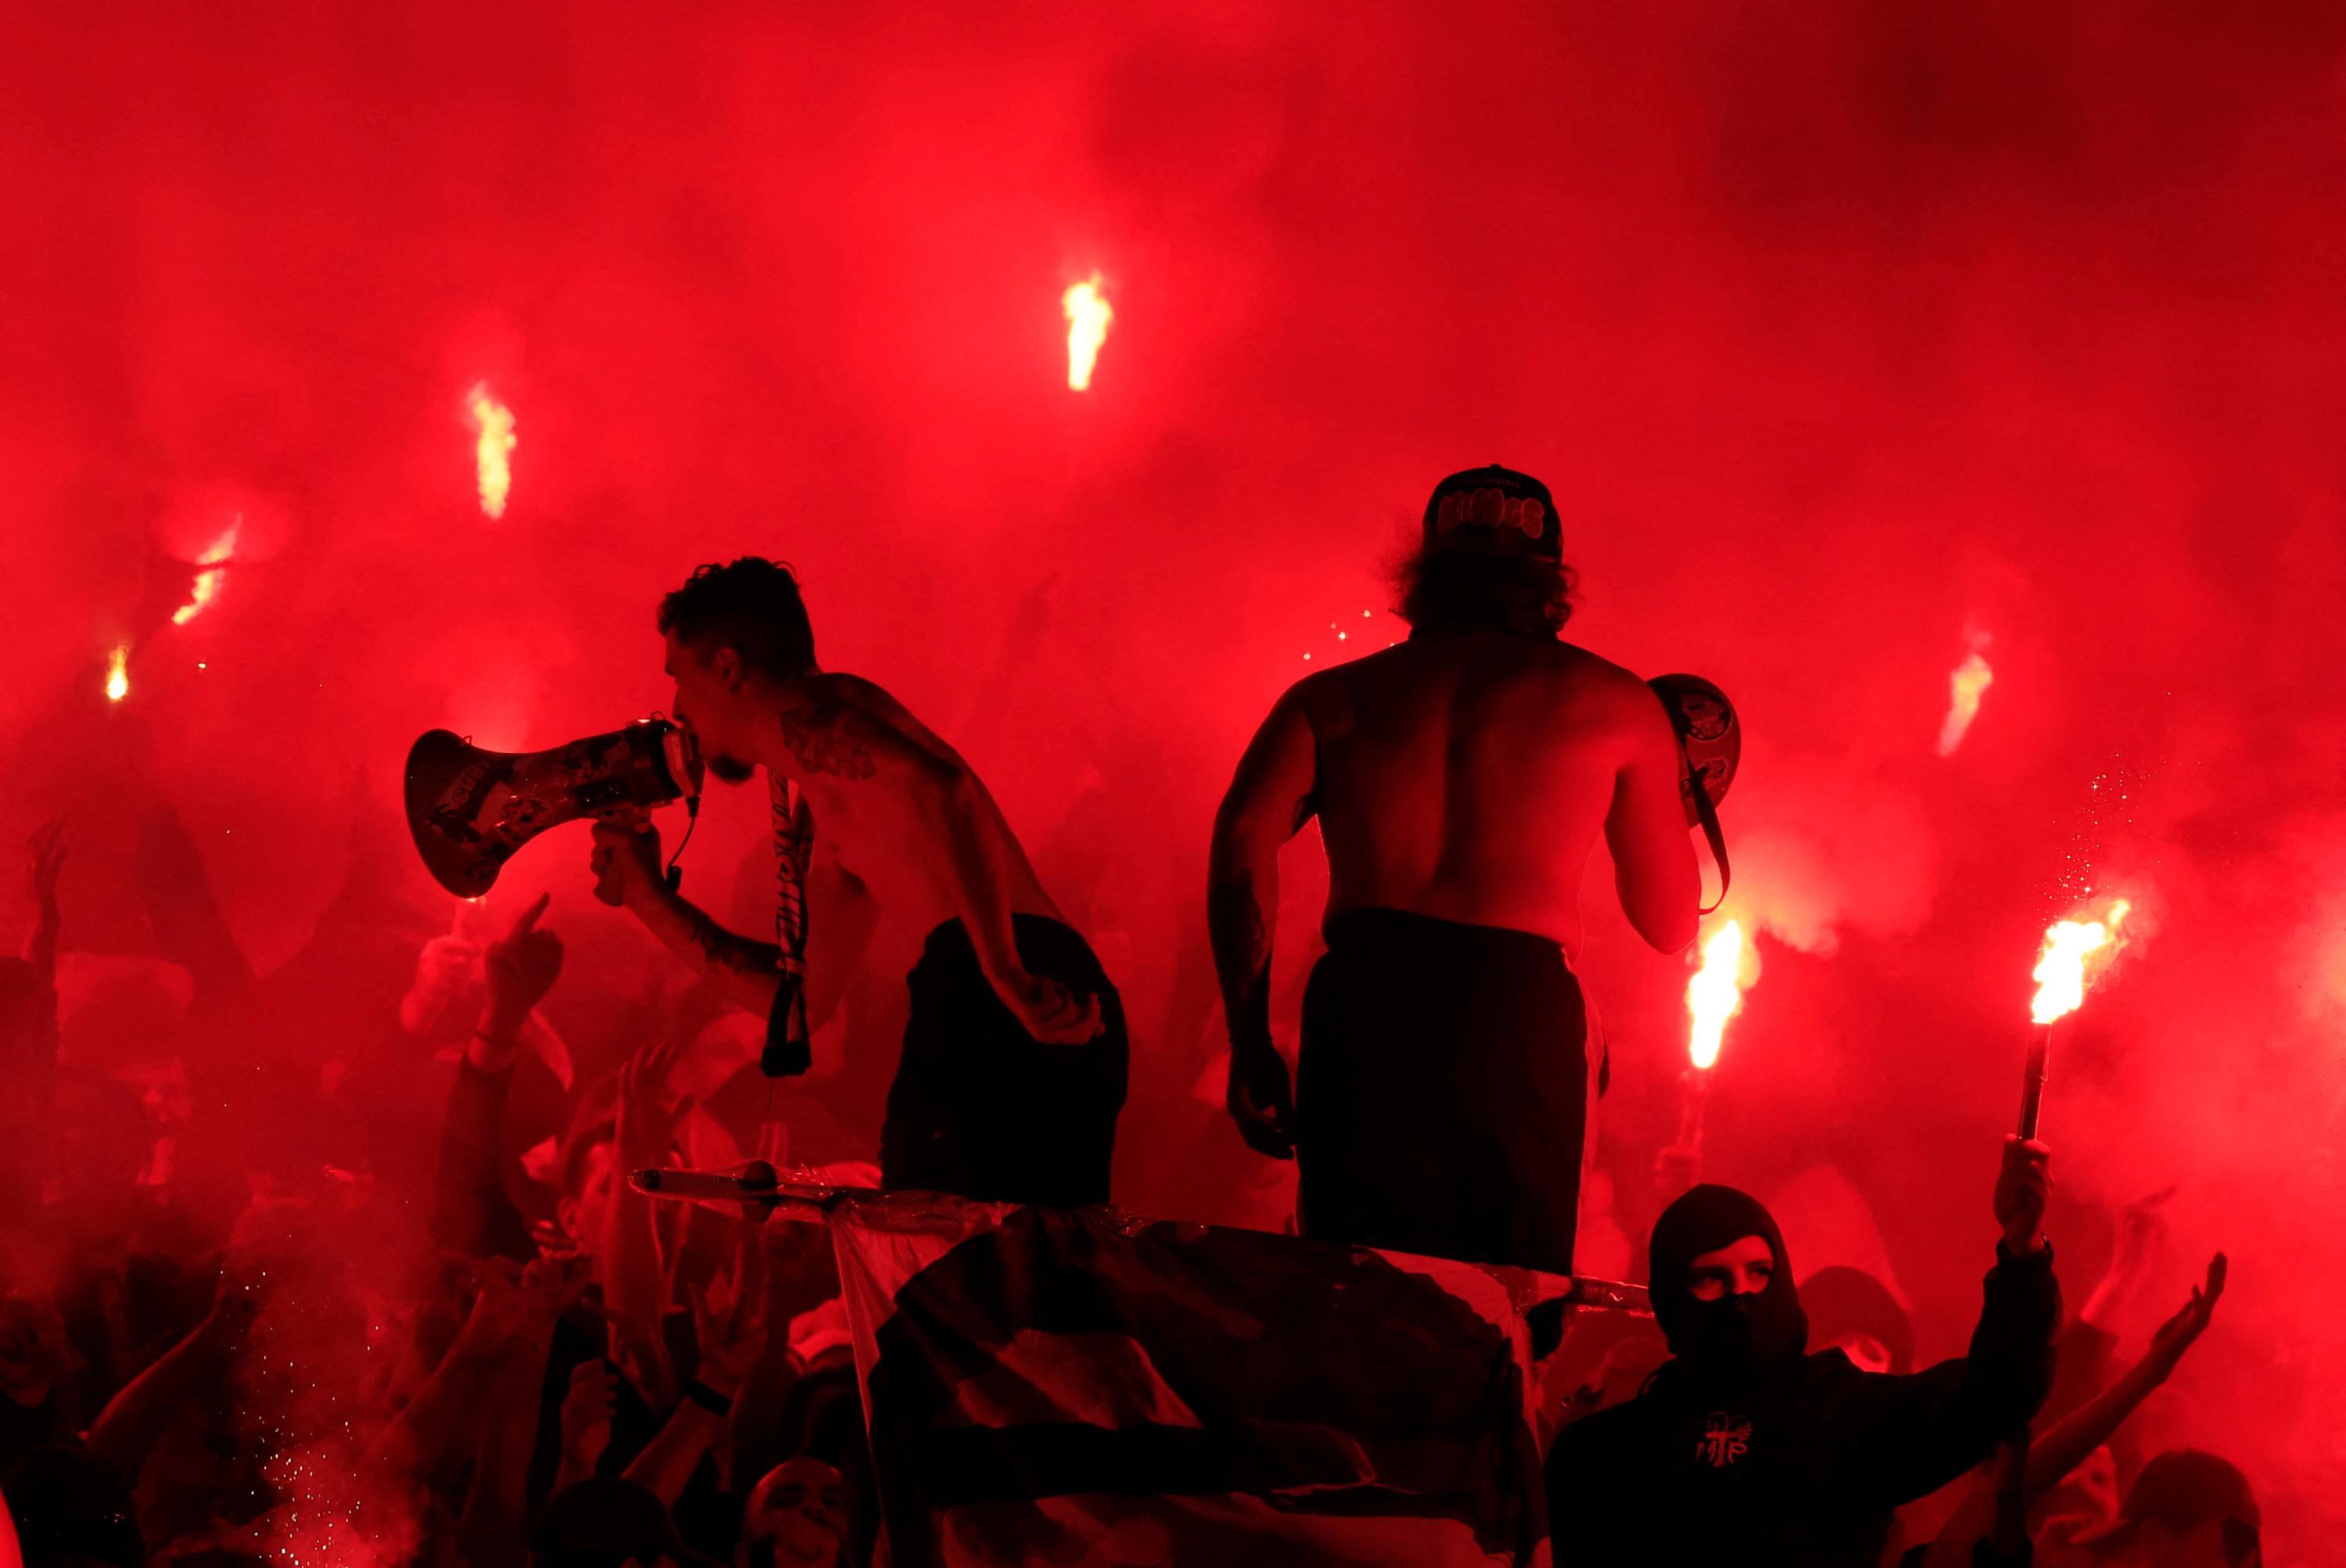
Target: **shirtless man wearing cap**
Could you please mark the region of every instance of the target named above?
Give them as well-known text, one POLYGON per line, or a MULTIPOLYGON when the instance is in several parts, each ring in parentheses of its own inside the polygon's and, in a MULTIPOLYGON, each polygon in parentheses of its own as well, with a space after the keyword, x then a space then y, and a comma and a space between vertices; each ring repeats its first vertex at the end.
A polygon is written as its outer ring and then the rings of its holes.
POLYGON ((1559 638, 1572 583, 1553 500, 1536 479, 1494 465, 1445 478, 1427 504, 1423 545, 1403 570, 1399 612, 1413 628, 1407 643, 1304 678, 1280 698, 1245 751, 1215 820, 1208 915, 1232 1043, 1227 1104, 1249 1145, 1267 1156, 1300 1158, 1302 1232, 1411 1252, 1570 1272, 1581 1168, 1596 1066, 1574 962, 1582 936, 1579 895, 1588 850, 1603 829, 1625 912, 1641 937, 1664 952, 1684 948, 1696 933, 1700 883, 1680 796, 1680 745, 1656 694, 1632 674, 1559 638), (1280 846, 1316 815, 1330 863, 1325 953, 1310 975, 1294 1094, 1269 1029, 1269 983, 1280 846))

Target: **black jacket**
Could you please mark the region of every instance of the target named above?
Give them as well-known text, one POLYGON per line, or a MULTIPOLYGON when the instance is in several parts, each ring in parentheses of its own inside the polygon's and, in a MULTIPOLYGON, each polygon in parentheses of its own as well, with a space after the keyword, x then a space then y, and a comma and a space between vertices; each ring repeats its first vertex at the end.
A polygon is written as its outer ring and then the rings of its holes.
POLYGON ((1968 1355, 1907 1376, 1860 1372, 1838 1349, 1801 1357, 1729 1400, 1701 1397, 1678 1361, 1664 1364, 1639 1397, 1559 1431, 1545 1466, 1555 1563, 1682 1563, 1708 1560, 1749 1564, 1849 1565, 1864 1568, 1879 1563, 1892 1510, 1961 1476, 2038 1410, 2050 1387, 2060 1300, 2049 1250, 2016 1259, 1999 1250, 1968 1355))

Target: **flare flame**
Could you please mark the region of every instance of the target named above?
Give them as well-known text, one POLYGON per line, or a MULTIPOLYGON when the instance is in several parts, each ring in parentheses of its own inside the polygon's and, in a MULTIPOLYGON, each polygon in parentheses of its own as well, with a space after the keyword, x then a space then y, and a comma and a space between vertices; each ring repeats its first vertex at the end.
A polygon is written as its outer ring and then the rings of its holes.
POLYGON ((109 701, 119 701, 127 696, 128 689, 127 666, 129 650, 128 645, 119 645, 111 653, 104 692, 109 701))
POLYGON ((2044 949, 2032 977, 2040 983, 2032 1005, 2032 1019, 2038 1025, 2047 1025, 2081 1006, 2087 980, 2088 958, 2105 952, 2104 964, 2115 951, 2106 953, 2131 904, 2123 900, 2115 901, 2103 920, 2091 921, 2063 920, 2047 928, 2044 949))
POLYGON ((183 626, 194 619, 216 596, 227 574, 224 568, 230 562, 242 522, 240 515, 198 558, 195 565, 214 569, 200 571, 193 581, 190 601, 173 613, 171 618, 173 625, 183 626))
POLYGON ((1095 273, 1088 280, 1070 286, 1063 295, 1063 310, 1068 323, 1068 386, 1072 391, 1087 391, 1101 346, 1114 318, 1114 311, 1104 297, 1100 274, 1095 273))
POLYGON ((480 502, 484 514, 494 519, 503 516, 512 484, 510 454, 516 444, 514 416, 507 407, 491 397, 484 382, 475 384, 467 396, 476 432, 476 471, 480 502))
POLYGON ((1950 756, 1960 747, 1979 709, 1983 694, 1994 681, 1994 671, 1981 653, 1974 651, 1950 676, 1951 699, 1937 743, 1937 754, 1942 757, 1950 756))
POLYGON ((1730 919, 1704 943, 1702 964, 1687 984, 1686 1002, 1690 1019, 1689 1054, 1693 1067, 1708 1071, 1717 1061, 1726 1023, 1740 1008, 1739 972, 1746 942, 1739 921, 1730 919))

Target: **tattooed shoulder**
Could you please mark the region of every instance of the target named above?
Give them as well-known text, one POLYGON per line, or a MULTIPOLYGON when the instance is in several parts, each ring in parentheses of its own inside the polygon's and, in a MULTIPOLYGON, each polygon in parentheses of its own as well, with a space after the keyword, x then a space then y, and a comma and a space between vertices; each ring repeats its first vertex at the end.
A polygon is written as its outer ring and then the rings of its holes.
POLYGON ((869 716, 833 694, 823 694, 783 711, 780 721, 783 742, 801 768, 810 774, 833 776, 852 781, 871 779, 877 770, 872 753, 872 722, 869 716))

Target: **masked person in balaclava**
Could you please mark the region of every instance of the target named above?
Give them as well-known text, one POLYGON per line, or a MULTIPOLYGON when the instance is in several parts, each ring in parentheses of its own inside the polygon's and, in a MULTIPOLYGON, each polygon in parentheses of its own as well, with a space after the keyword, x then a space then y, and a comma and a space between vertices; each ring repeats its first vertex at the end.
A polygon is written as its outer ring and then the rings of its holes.
POLYGON ((1862 1565, 1880 1562, 1892 1511, 1962 1475, 2035 1413, 2048 1390, 2060 1298, 2041 1224, 2050 1181, 2044 1145, 2007 1139, 1994 1207, 2003 1234, 1968 1355, 1907 1376, 1860 1371, 1839 1349, 1807 1354, 1809 1329, 1781 1235, 1763 1205, 1735 1188, 1699 1185, 1678 1199, 1658 1219, 1648 1247, 1653 1311, 1673 1353, 1637 1398, 1561 1431, 1545 1470, 1556 1563, 1862 1565))

